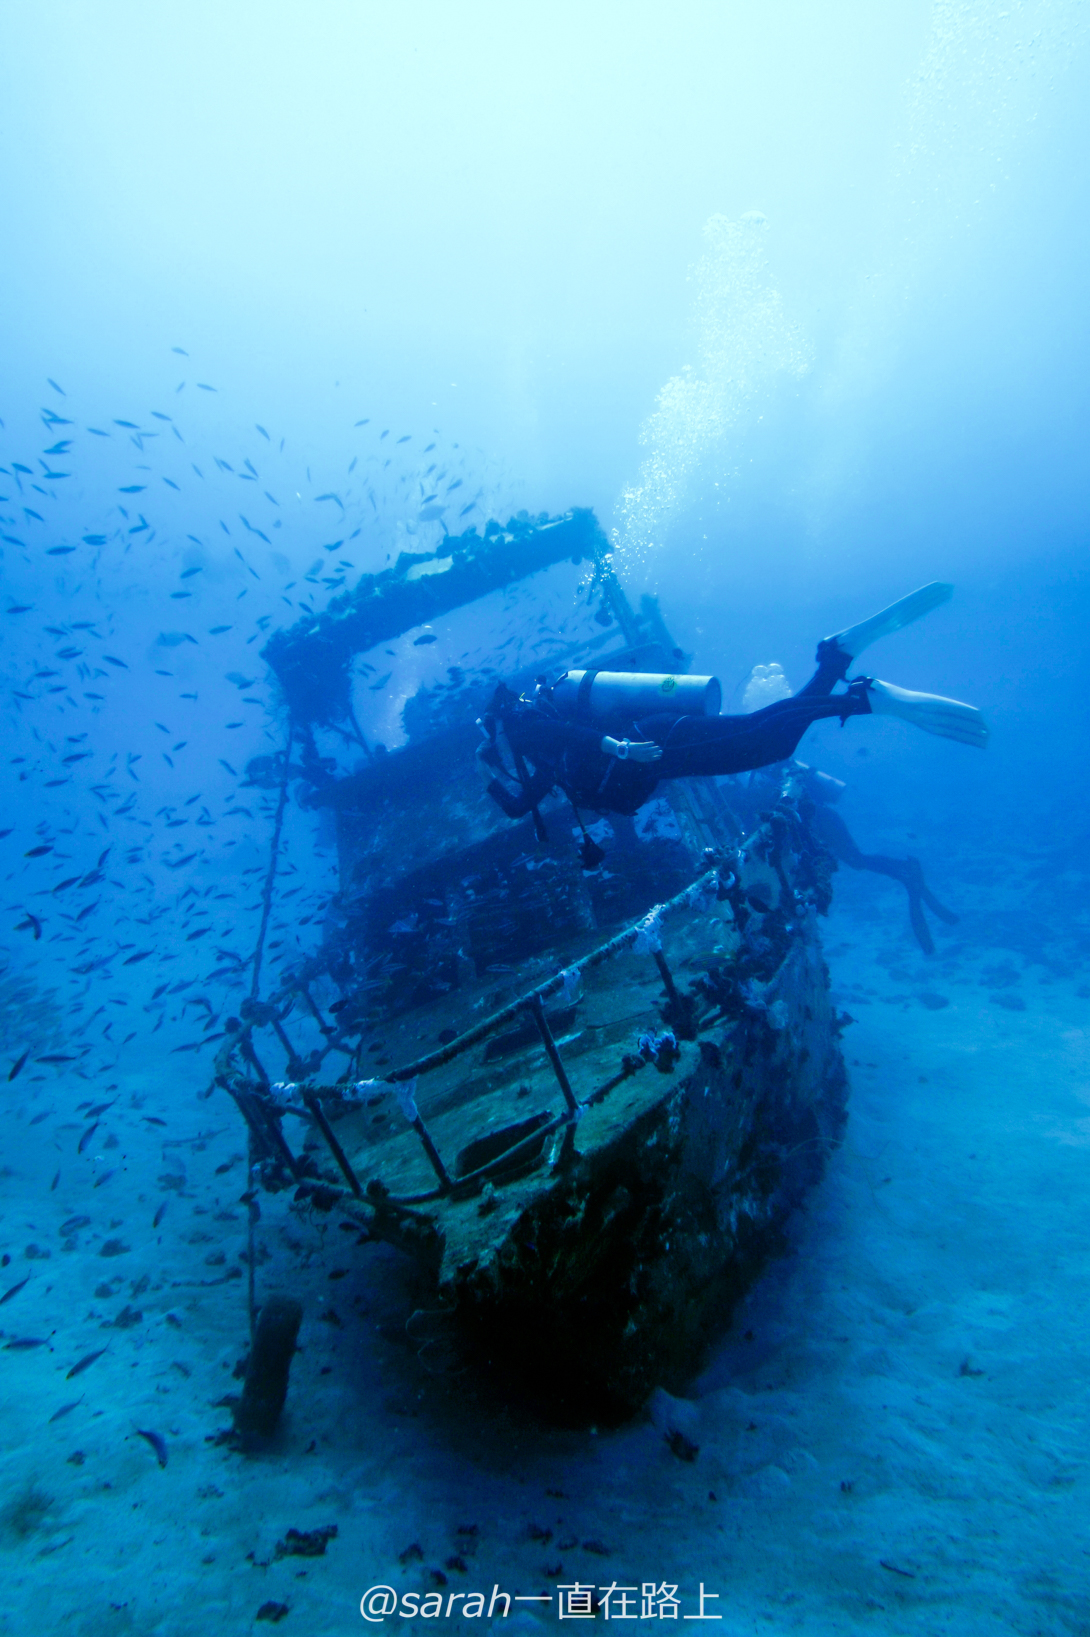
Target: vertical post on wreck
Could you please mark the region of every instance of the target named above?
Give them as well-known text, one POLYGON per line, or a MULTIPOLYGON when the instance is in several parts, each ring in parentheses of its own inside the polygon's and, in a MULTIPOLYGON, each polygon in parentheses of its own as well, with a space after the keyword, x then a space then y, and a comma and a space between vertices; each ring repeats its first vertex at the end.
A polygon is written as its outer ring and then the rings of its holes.
POLYGON ((322 1014, 314 1000, 306 983, 300 983, 297 988, 302 995, 323 1036, 327 1037, 335 1035, 338 1031, 326 1022, 322 1014))
POLYGON ((445 1194, 451 1190, 453 1182, 431 1137, 419 1113, 415 1100, 415 1089, 416 1081, 415 1077, 409 1080, 396 1080, 392 1083, 401 1112, 418 1136, 439 1181, 441 1190, 445 1194))
POLYGON ((423 1146, 443 1191, 448 1192, 452 1186, 452 1180, 432 1139, 418 1113, 410 1121, 423 1146))
POLYGON ((274 1017, 272 1021, 272 1026, 284 1050, 287 1060, 287 1072, 290 1078, 293 1073, 293 1066, 299 1062, 299 1058, 279 1019, 274 1017))
POLYGON ((528 1003, 561 1089, 569 1114, 575 1114, 579 1106, 557 1048, 555 1040, 545 1014, 541 996, 535 992, 528 1003))
POLYGON ((680 997, 672 974, 661 950, 654 950, 653 956, 667 994, 668 999, 672 1006, 677 1007, 680 997))
POLYGON ((357 1177, 345 1153, 325 1115, 316 1096, 311 1091, 304 1091, 301 1095, 304 1103, 322 1134, 349 1186, 356 1198, 363 1198, 363 1192, 357 1177))
MULTIPOLYGON (((302 1171, 284 1136, 277 1116, 260 1095, 247 1092, 241 1095, 248 1099, 251 1113, 247 1118, 252 1130, 259 1130, 266 1140, 266 1145, 273 1155, 279 1158, 297 1183, 302 1180, 302 1171)), ((241 1108, 242 1104, 240 1095, 233 1092, 241 1108)))

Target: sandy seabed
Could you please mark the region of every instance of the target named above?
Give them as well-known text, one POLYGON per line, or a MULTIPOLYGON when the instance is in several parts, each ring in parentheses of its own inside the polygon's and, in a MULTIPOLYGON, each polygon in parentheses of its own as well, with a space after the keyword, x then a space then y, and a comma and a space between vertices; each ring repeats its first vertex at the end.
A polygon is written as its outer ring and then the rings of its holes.
MULTIPOLYGON (((177 1057, 129 1071, 93 1142, 77 1155, 86 1084, 12 1085, 3 1113, 2 1291, 31 1277, 0 1311, 0 1633, 112 1637, 282 1630, 307 1637, 365 1629, 359 1599, 374 1584, 444 1598, 439 1623, 456 1620, 462 1592, 550 1599, 514 1603, 505 1625, 533 1633, 558 1622, 559 1586, 677 1587, 678 1614, 696 1614, 700 1583, 720 1633, 1090 1634, 1090 1487, 1087 1480, 1090 1011, 1078 974, 1029 961, 967 922, 930 963, 909 944, 896 890, 846 880, 825 934, 837 999, 857 1020, 844 1036, 853 1089, 847 1140, 792 1227, 789 1247, 737 1314, 722 1348, 678 1411, 700 1453, 678 1460, 649 1416, 617 1432, 543 1429, 464 1370, 442 1314, 424 1312, 398 1256, 289 1209, 289 1196, 263 1200, 256 1259, 259 1290, 295 1293, 306 1309, 287 1413, 272 1449, 246 1457, 215 1441, 247 1337, 243 1131, 224 1097, 198 1103, 177 1057), (320 1557, 286 1551, 302 1533, 337 1526, 320 1557), (165 1467, 142 1429, 165 1439, 165 1467), (107 1349, 71 1380, 73 1364, 107 1349)), ((607 1604, 613 1618, 640 1613, 640 1595, 607 1604)))

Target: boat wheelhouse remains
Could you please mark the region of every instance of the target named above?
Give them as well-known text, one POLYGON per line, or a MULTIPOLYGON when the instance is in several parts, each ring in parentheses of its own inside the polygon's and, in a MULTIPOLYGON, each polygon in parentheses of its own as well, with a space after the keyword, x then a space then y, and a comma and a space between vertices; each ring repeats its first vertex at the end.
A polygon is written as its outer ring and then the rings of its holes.
POLYGON ((292 722, 286 753, 251 766, 251 777, 279 790, 276 828, 251 991, 216 1060, 215 1083, 232 1095, 249 1127, 253 1184, 283 1190, 416 1257, 478 1356, 565 1417, 619 1418, 639 1407, 656 1385, 681 1386, 778 1243, 784 1220, 822 1170, 845 1124, 846 1078, 816 923, 829 904, 832 861, 809 834, 807 799, 788 769, 753 779, 669 783, 635 818, 580 816, 607 851, 603 867, 583 869, 574 811, 560 796, 541 804, 547 840, 537 839, 531 817, 513 824, 481 793, 474 766, 476 719, 500 677, 517 689, 566 667, 681 673, 689 666, 648 596, 633 610, 611 568, 605 538, 590 511, 448 536, 434 553, 410 553, 269 642, 263 654, 279 680, 292 722), (264 941, 289 786, 335 824, 340 880, 318 946, 261 992, 264 941), (361 725, 359 701, 389 644, 420 680, 403 711, 407 742, 386 752, 361 725), (431 652, 461 617, 487 652, 436 671, 431 652), (342 771, 325 752, 332 741, 351 747, 357 765, 342 771))

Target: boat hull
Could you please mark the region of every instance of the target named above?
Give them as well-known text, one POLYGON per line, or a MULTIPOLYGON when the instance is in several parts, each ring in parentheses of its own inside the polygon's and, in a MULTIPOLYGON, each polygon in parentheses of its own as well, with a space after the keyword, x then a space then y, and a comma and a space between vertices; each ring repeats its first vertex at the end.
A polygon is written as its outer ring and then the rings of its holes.
POLYGON ((577 1136, 578 1153, 512 1213, 486 1254, 454 1266, 448 1253, 439 1274, 440 1294, 453 1304, 479 1362, 568 1423, 617 1421, 639 1409, 657 1385, 678 1392, 690 1379, 729 1324, 732 1309, 782 1244, 785 1221, 819 1177, 845 1129, 848 1086, 824 960, 812 914, 761 999, 724 1027, 703 1035, 669 1076, 646 1071, 659 1084, 634 1119, 618 1108, 611 1129, 599 1131, 591 1148, 577 1136))

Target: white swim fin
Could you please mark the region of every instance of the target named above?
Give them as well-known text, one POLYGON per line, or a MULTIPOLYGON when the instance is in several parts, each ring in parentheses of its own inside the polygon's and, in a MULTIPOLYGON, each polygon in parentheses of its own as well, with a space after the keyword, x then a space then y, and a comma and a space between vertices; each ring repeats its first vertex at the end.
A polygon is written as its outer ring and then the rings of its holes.
POLYGON ((980 711, 973 706, 940 696, 911 691, 877 679, 868 679, 866 694, 872 713, 897 717, 926 732, 984 749, 987 744, 990 731, 980 711))
POLYGON ((839 649, 853 659, 878 640, 899 630, 919 619, 950 599, 954 589, 952 584, 936 581, 928 584, 911 593, 865 621, 824 640, 836 643, 839 649))

